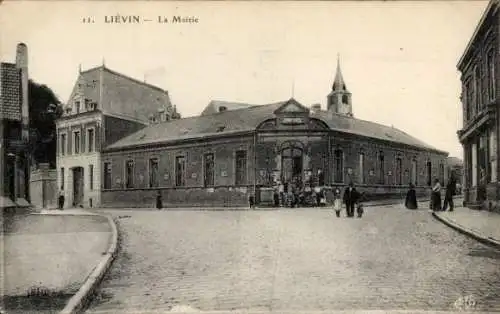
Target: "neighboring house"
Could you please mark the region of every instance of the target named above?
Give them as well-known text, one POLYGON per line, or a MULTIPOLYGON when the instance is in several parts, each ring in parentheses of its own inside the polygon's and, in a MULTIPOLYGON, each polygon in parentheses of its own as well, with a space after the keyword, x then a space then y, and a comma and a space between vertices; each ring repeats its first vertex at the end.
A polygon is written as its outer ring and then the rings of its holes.
POLYGON ((233 102, 223 101, 213 100, 207 105, 203 111, 202 110, 201 116, 214 114, 217 113, 229 110, 234 110, 248 108, 256 105, 249 104, 233 102))
POLYGON ((105 147, 102 152, 103 176, 104 185, 101 194, 101 205, 112 207, 144 207, 153 206, 156 195, 160 192, 166 206, 229 206, 246 205, 250 195, 274 185, 277 179, 285 182, 306 181, 309 176, 322 170, 325 176, 325 185, 340 186, 353 182, 362 190, 373 196, 401 196, 406 192, 410 183, 416 184, 419 193, 426 193, 434 177, 445 181, 447 153, 432 147, 398 129, 359 119, 353 117, 351 97, 338 64, 337 71, 331 91, 328 95, 326 110, 322 110, 319 104, 306 107, 293 98, 285 101, 260 106, 237 103, 214 101, 207 106, 201 115, 148 126, 105 147))
POLYGON ((0 187, 0 209, 10 207, 28 206, 29 194, 29 164, 30 160, 29 141, 29 118, 28 85, 29 76, 28 69, 28 50, 26 44, 20 43, 17 46, 15 63, 0 62, 0 69, 0 187))
POLYGON ((462 90, 461 97, 463 112, 463 127, 457 133, 464 150, 464 180, 463 185, 464 199, 467 206, 474 207, 490 206, 489 202, 494 203, 499 199, 500 191, 498 184, 499 173, 498 162, 499 121, 498 114, 499 69, 499 49, 498 30, 500 25, 499 20, 499 0, 491 0, 488 5, 476 29, 457 65, 458 69, 461 73, 462 90))
POLYGON ((64 191, 66 207, 78 206, 91 207, 100 206, 101 190, 111 183, 101 181, 101 173, 111 170, 105 168, 101 169, 102 162, 101 157, 103 148, 149 125, 179 118, 175 108, 171 103, 168 92, 155 86, 140 81, 114 71, 102 66, 80 72, 66 106, 63 107, 64 112, 62 117, 56 121, 58 144, 57 157, 58 189, 64 191))

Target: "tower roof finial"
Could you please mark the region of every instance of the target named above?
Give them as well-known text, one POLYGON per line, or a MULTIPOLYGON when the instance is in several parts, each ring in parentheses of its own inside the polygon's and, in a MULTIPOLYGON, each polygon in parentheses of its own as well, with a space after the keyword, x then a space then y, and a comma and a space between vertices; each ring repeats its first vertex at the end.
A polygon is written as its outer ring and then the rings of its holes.
POLYGON ((341 70, 340 63, 340 55, 338 52, 337 57, 337 66, 335 78, 332 87, 333 90, 341 90, 345 91, 347 90, 346 87, 341 70))
POLYGON ((82 67, 81 63, 80 62, 78 69, 80 74, 82 71, 82 67))
POLYGON ((103 56, 102 61, 102 66, 105 67, 105 59, 103 56))

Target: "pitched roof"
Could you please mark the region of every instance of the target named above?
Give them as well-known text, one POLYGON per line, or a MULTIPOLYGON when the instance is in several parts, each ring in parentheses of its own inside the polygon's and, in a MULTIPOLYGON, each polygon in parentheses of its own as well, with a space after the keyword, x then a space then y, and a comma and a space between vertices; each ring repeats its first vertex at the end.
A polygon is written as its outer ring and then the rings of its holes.
POLYGON ((0 62, 0 119, 20 121, 21 119, 21 105, 20 84, 21 76, 20 71, 14 63, 10 63, 0 62))
POLYGON ((128 76, 109 69, 103 65, 81 72, 70 96, 69 101, 71 101, 76 94, 82 93, 89 99, 98 104, 98 108, 105 113, 138 120, 148 123, 150 114, 157 112, 159 108, 163 108, 169 112, 173 112, 173 108, 171 104, 168 92, 158 87, 138 80, 128 76))
POLYGON ((252 107, 253 106, 255 106, 255 104, 251 104, 235 102, 213 100, 205 107, 206 108, 202 111, 201 116, 207 115, 214 114, 221 112, 221 108, 223 111, 228 110, 234 110, 252 107))
POLYGON ((338 56, 337 63, 337 68, 335 77, 334 82, 332 86, 332 91, 347 91, 346 86, 342 73, 340 65, 340 60, 338 56))
MULTIPOLYGON (((241 109, 226 111, 216 114, 185 118, 171 121, 150 126, 122 139, 107 147, 109 149, 117 149, 155 143, 166 143, 177 140, 201 138, 221 134, 227 134, 253 131, 265 120, 276 118, 274 112, 289 100, 271 104, 254 106, 241 109)), ((439 151, 435 148, 421 141, 398 129, 375 123, 325 111, 310 112, 310 116, 323 121, 333 130, 391 142, 400 143, 424 149, 439 151)))

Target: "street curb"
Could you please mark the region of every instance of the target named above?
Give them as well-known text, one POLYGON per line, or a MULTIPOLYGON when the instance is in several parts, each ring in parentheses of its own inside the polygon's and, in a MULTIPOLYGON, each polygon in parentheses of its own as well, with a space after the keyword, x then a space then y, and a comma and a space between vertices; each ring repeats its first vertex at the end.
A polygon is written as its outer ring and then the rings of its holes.
POLYGON ((498 241, 489 237, 485 237, 478 232, 476 232, 457 223, 449 219, 442 217, 438 214, 432 211, 432 216, 439 221, 452 228, 453 229, 482 243, 496 248, 500 248, 500 241, 498 241))
POLYGON ((88 303, 105 274, 109 269, 116 255, 118 240, 118 232, 116 224, 110 215, 100 215, 107 218, 112 230, 111 244, 100 261, 78 291, 68 302, 60 314, 78 313, 82 311, 88 303))

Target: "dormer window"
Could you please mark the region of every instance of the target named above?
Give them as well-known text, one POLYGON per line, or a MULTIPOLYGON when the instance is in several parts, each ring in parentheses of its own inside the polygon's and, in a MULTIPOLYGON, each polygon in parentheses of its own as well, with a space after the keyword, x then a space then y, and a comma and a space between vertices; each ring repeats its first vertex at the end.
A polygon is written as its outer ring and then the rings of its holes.
POLYGON ((79 114, 80 112, 80 103, 79 101, 75 101, 75 108, 76 114, 79 114))
POLYGON ((223 112, 227 110, 227 107, 225 106, 219 106, 219 110, 217 111, 222 112, 223 112))
POLYGON ((223 132, 225 128, 225 126, 218 126, 216 130, 218 132, 223 132))

